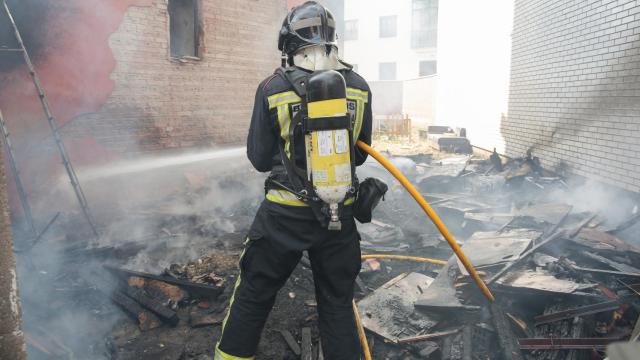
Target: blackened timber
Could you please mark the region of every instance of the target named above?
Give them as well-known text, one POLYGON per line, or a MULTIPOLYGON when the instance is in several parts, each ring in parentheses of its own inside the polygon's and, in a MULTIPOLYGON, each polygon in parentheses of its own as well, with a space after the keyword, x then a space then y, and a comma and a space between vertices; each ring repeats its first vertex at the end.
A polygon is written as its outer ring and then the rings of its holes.
POLYGON ((126 295, 133 299, 145 308, 152 312, 156 315, 164 322, 172 326, 176 326, 178 324, 179 320, 177 313, 163 305, 162 303, 148 295, 142 290, 132 287, 128 287, 126 291, 126 295))
POLYGON ((520 349, 525 350, 605 350, 608 344, 620 341, 620 338, 528 338, 518 340, 520 349))
POLYGON ((219 287, 196 283, 190 281, 177 279, 169 277, 156 275, 124 269, 108 265, 103 265, 106 269, 120 276, 129 277, 139 277, 147 279, 159 281, 178 286, 189 292, 192 295, 212 298, 216 298, 223 290, 219 287))
POLYGON ((574 317, 590 315, 608 311, 616 310, 620 307, 620 303, 616 300, 613 300, 604 302, 580 307, 576 308, 538 316, 534 318, 536 326, 539 325, 562 320, 574 318, 574 317))
POLYGON ((155 322, 160 323, 160 321, 155 314, 151 313, 146 310, 139 304, 135 301, 120 291, 117 290, 112 292, 111 297, 112 301, 118 305, 129 314, 143 325, 141 321, 142 318, 145 317, 149 318, 150 322, 155 322))
POLYGON ((496 330, 504 358, 512 360, 524 360, 524 358, 520 351, 518 341, 514 334, 505 314, 498 304, 494 302, 490 306, 490 310, 494 326, 496 330))
POLYGON ((573 270, 592 273, 599 274, 610 275, 624 277, 633 277, 637 278, 640 277, 640 273, 634 273, 608 270, 589 268, 582 267, 573 265, 571 267, 573 270))
POLYGON ((397 342, 399 344, 406 344, 425 341, 427 340, 431 340, 439 338, 457 334, 461 329, 452 329, 454 330, 445 331, 434 333, 415 336, 414 337, 398 339, 397 342))
POLYGON ((595 254, 590 253, 586 251, 580 252, 584 256, 599 262, 608 266, 618 271, 622 272, 631 273, 635 273, 640 275, 640 269, 631 266, 626 264, 616 262, 605 257, 595 254))

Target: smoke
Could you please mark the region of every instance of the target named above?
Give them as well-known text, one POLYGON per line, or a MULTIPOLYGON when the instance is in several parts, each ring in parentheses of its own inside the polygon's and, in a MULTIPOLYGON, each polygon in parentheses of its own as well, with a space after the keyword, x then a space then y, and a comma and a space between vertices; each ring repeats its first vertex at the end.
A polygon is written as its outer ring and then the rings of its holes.
MULTIPOLYGON (((108 295, 112 289, 100 287, 100 278, 105 275, 102 265, 107 264, 158 274, 173 263, 185 263, 226 248, 238 248, 263 195, 264 176, 252 171, 243 147, 147 157, 95 167, 82 167, 77 169, 91 209, 99 225, 100 238, 94 239, 89 232, 67 180, 63 175, 54 182, 60 194, 54 210, 67 209, 48 233, 27 253, 18 254, 20 287, 23 306, 25 333, 38 341, 60 343, 77 358, 108 358, 105 341, 113 325, 122 320, 124 313, 112 304, 108 295)), ((31 359, 44 359, 42 352, 33 348, 32 342, 28 353, 31 359)), ((18 239, 17 243, 28 243, 32 239, 18 239)))
MULTIPOLYGON (((68 10, 68 6, 62 2, 53 2, 49 0, 5 0, 12 14, 17 25, 21 30, 21 35, 26 47, 28 48, 33 61, 36 61, 46 53, 46 46, 56 45, 55 38, 55 34, 49 25, 51 18, 49 15, 52 11, 68 10)), ((13 29, 5 12, 4 6, 0 6, 0 47, 5 47, 11 49, 18 49, 19 45, 15 38, 13 29)), ((9 71, 23 64, 22 54, 18 52, 14 53, 4 53, 0 58, 0 73, 9 71)))
MULTIPOLYGON (((602 225, 609 226, 614 226, 623 222, 631 218, 636 215, 637 208, 640 204, 640 197, 637 193, 633 193, 608 185, 593 180, 577 177, 570 177, 568 183, 570 188, 562 190, 558 189, 548 194, 547 197, 556 201, 565 203, 573 206, 573 212, 578 213, 586 213, 588 212, 597 214, 598 218, 604 220, 602 225)), ((639 244, 637 237, 624 238, 624 239, 639 244)))

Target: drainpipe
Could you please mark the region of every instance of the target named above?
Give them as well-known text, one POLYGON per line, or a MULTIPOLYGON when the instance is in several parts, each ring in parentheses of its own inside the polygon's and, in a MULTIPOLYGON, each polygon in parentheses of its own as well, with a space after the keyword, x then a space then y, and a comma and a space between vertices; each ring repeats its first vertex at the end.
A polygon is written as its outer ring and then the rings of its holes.
POLYGON ((9 216, 4 161, 5 157, 0 145, 0 359, 26 360, 26 349, 22 331, 21 330, 21 316, 18 292, 16 269, 9 216))

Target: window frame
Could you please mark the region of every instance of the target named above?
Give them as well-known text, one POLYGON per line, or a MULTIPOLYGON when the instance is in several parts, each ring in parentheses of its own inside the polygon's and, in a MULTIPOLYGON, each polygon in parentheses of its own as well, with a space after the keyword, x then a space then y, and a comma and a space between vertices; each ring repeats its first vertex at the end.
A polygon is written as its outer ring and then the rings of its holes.
POLYGON ((181 62, 183 63, 193 61, 201 61, 204 54, 204 29, 202 8, 203 10, 202 0, 193 0, 194 12, 194 55, 179 54, 175 54, 172 45, 174 42, 174 37, 171 30, 172 28, 172 18, 171 3, 174 1, 183 1, 181 0, 167 0, 166 4, 167 6, 167 31, 168 43, 167 50, 168 56, 171 61, 181 62))
POLYGON ((355 41, 359 40, 359 20, 357 19, 354 19, 350 20, 345 20, 344 23, 344 32, 342 40, 345 41, 355 41), (347 30, 351 28, 349 28, 349 24, 353 24, 354 25, 350 32, 347 30))
POLYGON ((412 0, 411 9, 411 48, 416 49, 433 48, 437 47, 437 43, 439 16, 439 0, 412 0))
POLYGON ((378 31, 379 38, 396 38, 398 35, 398 16, 396 15, 387 15, 383 16, 380 16, 379 19, 379 33, 378 31), (392 34, 383 34, 383 30, 390 30, 385 27, 383 27, 383 21, 388 20, 390 20, 393 19, 393 29, 392 34))
POLYGON ((438 73, 437 70, 437 60, 420 60, 418 63, 418 73, 419 77, 426 77, 435 75, 438 73), (422 71, 422 67, 423 63, 433 63, 434 67, 433 65, 434 72, 424 75, 422 71))

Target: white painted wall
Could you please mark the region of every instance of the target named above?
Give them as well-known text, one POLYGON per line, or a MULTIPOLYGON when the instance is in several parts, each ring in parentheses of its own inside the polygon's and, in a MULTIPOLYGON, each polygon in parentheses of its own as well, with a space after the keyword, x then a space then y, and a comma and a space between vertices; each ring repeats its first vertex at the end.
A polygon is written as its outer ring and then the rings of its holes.
POLYGON ((417 78, 419 74, 419 62, 425 60, 436 60, 436 49, 432 48, 416 50, 411 48, 412 4, 412 0, 345 0, 345 21, 358 20, 359 34, 358 40, 344 40, 343 55, 345 61, 358 65, 358 72, 369 81, 379 81, 379 69, 378 64, 382 62, 397 62, 397 80, 404 80, 417 78), (393 38, 379 38, 379 17, 397 14, 397 36, 393 38))
POLYGON ((507 114, 508 106, 511 48, 511 35, 513 20, 513 0, 478 1, 474 0, 446 0, 440 2, 439 13, 438 52, 438 82, 436 120, 437 124, 458 127, 466 127, 468 136, 474 145, 489 149, 497 148, 499 152, 504 152, 505 143, 500 130, 502 114, 507 114))

